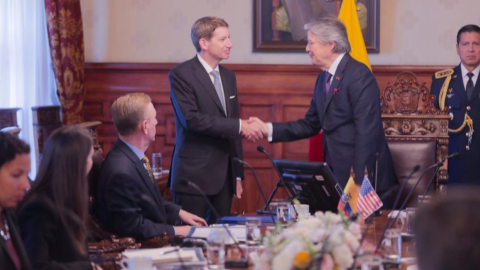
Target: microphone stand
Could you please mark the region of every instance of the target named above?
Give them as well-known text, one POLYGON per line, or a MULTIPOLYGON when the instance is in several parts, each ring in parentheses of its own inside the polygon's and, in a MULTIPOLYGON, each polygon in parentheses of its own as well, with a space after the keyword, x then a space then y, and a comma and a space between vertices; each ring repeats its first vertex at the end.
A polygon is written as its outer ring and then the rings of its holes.
MULTIPOLYGON (((246 166, 253 172, 256 183, 259 190, 261 194, 264 201, 265 205, 267 205, 267 202, 266 197, 264 193, 257 175, 253 167, 248 163, 244 161, 237 158, 234 158, 234 160, 246 166)), ((273 216, 274 215, 270 215, 271 219, 273 224, 275 224, 275 220, 273 216)))
MULTIPOLYGON (((264 148, 264 147, 260 145, 256 147, 258 151, 263 153, 269 158, 279 177, 281 183, 285 188, 287 187, 286 184, 285 183, 282 175, 275 164, 273 160, 273 159, 264 148)), ((287 190, 286 194, 289 201, 292 207, 295 212, 295 215, 298 216, 298 213, 293 201, 292 196, 289 195, 288 192, 289 194, 288 187, 287 190)), ((268 207, 267 205, 264 207, 268 207)), ((278 187, 278 182, 277 185, 278 187)), ((271 196, 272 197, 273 193, 271 196)))
POLYGON ((431 178, 427 187, 423 193, 421 201, 420 200, 419 204, 420 206, 423 202, 425 198, 426 194, 428 191, 433 182, 433 181, 435 178, 435 177, 439 170, 442 165, 441 165, 437 167, 434 173, 431 178))
MULTIPOLYGON (((375 169, 375 174, 374 179, 375 177, 375 184, 374 182, 375 188, 374 186, 375 192, 376 194, 377 192, 377 186, 378 178, 379 160, 379 152, 376 152, 375 169)), ((377 217, 382 215, 382 211, 379 209, 372 214, 374 215, 372 216, 377 217)))
MULTIPOLYGON (((233 240, 236 247, 240 252, 241 256, 240 260, 238 261, 229 262, 229 265, 233 267, 234 268, 248 268, 248 260, 245 255, 245 252, 241 249, 239 244, 229 229, 222 222, 222 227, 226 230, 232 240, 233 240)), ((203 191, 195 184, 187 180, 183 180, 181 184, 193 187, 194 189, 198 191, 207 203, 211 210, 215 215, 215 216, 220 217, 220 216, 216 209, 215 208, 208 199, 203 191)))
MULTIPOLYGON (((439 162, 429 167, 425 170, 422 173, 420 177, 416 182, 415 184, 410 190, 400 208, 397 214, 391 223, 387 223, 383 231, 376 248, 375 251, 376 252, 378 251, 385 235, 387 229, 391 228, 395 223, 400 215, 401 211, 405 206, 408 202, 411 196, 426 172, 433 168, 442 166, 444 162, 439 162)), ((396 201, 394 204, 395 207, 403 188, 404 187, 401 187, 401 189, 397 195, 396 201)), ((403 186, 409 181, 403 181, 402 186, 403 186)))

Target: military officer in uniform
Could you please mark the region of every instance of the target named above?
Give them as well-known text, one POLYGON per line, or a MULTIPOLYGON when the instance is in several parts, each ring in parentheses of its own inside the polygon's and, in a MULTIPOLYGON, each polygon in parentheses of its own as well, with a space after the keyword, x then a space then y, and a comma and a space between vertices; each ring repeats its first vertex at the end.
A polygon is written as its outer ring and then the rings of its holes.
POLYGON ((480 174, 476 171, 480 170, 480 82, 479 78, 480 64, 480 27, 476 25, 465 25, 458 31, 456 49, 461 61, 459 65, 454 68, 436 72, 433 78, 431 88, 431 94, 436 96, 435 106, 442 110, 446 108, 448 109, 451 119, 449 123, 449 154, 457 152, 460 154, 458 158, 451 159, 448 164, 449 184, 480 184, 480 174))

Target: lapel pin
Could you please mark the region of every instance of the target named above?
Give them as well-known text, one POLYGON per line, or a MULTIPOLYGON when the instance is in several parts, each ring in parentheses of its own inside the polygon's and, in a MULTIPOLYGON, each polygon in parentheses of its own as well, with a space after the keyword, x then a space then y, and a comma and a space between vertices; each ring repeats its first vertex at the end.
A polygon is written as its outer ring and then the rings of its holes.
POLYGON ((340 76, 336 76, 336 79, 337 81, 340 80, 340 76))
POLYGON ((447 91, 450 93, 453 93, 453 88, 451 88, 447 91))

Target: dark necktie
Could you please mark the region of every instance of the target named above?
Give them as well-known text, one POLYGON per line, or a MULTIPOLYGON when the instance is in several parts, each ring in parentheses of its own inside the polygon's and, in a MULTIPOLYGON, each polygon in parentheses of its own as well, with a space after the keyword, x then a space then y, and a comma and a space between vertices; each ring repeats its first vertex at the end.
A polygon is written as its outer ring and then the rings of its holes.
POLYGON ((223 94, 219 77, 219 72, 215 70, 214 70, 210 72, 214 78, 214 86, 216 90, 218 96, 224 111, 225 112, 226 112, 225 99, 223 94))
POLYGON ((326 98, 328 95, 329 89, 331 85, 330 81, 331 81, 332 76, 333 75, 328 72, 326 72, 325 82, 324 87, 324 97, 326 98))
POLYGON ((474 86, 472 78, 475 75, 472 73, 467 73, 467 75, 469 78, 469 79, 466 86, 466 91, 468 99, 471 100, 474 88, 474 86))
POLYGON ((145 155, 144 155, 141 160, 142 160, 145 165, 145 166, 152 181, 153 183, 155 178, 154 178, 150 163, 147 156, 145 155))
MULTIPOLYGON (((326 101, 326 99, 328 95, 329 89, 331 85, 330 81, 331 81, 332 76, 333 75, 328 72, 326 72, 324 87, 324 97, 326 101)), ((325 162, 329 165, 332 166, 331 162, 331 158, 328 149, 327 144, 324 144, 324 158, 325 162)), ((325 133, 324 136, 325 137, 325 133)), ((325 140, 325 138, 323 139, 325 140)))

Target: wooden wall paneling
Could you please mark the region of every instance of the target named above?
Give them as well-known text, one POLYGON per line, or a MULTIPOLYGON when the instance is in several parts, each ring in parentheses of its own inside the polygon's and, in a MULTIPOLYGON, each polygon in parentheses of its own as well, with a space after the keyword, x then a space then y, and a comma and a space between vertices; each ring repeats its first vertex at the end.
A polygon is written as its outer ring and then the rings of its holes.
MULTIPOLYGON (((98 139, 106 154, 111 148, 117 137, 110 115, 110 106, 116 98, 124 94, 134 92, 143 92, 150 95, 157 110, 159 122, 156 141, 146 153, 162 152, 164 157, 163 164, 164 168, 169 168, 175 139, 175 126, 172 107, 170 103, 168 73, 176 64, 170 63, 144 64, 125 63, 86 63, 85 82, 86 94, 84 104, 84 115, 86 121, 99 121, 103 123, 98 130, 99 135, 98 139)), ((295 120, 303 117, 308 108, 313 93, 315 82, 321 71, 317 67, 309 65, 269 65, 229 64, 225 66, 235 72, 237 79, 237 86, 241 117, 246 119, 252 116, 256 116, 265 121, 281 122, 295 120)), ((269 160, 263 155, 255 150, 258 145, 263 145, 275 159, 286 159, 307 160, 308 154, 308 139, 297 142, 269 144, 265 139, 255 143, 250 143, 243 139, 244 153, 244 159, 252 165, 257 171, 264 191, 267 197, 275 186, 278 178, 269 160)), ((378 65, 373 67, 373 71, 381 90, 386 88, 388 82, 394 82, 398 74, 403 71, 409 71, 416 74, 419 82, 425 82, 428 88, 431 83, 431 77, 436 71, 449 68, 445 66, 406 66, 378 65)), ((238 213, 251 212, 263 207, 263 203, 255 183, 251 172, 245 169, 244 196, 239 200, 235 199, 232 209, 238 213)), ((282 189, 275 197, 280 198, 285 195, 282 189)))

